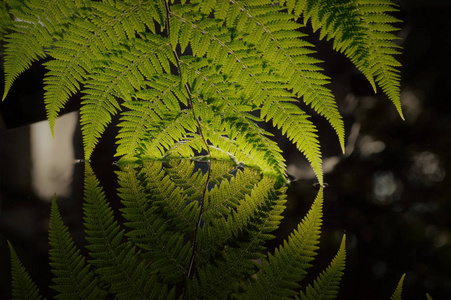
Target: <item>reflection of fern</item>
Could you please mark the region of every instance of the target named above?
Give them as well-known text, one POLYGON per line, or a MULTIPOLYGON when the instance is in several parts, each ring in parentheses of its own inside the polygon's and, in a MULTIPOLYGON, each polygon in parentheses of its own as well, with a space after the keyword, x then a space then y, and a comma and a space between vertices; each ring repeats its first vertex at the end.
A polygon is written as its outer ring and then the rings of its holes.
MULTIPOLYGON (((305 276, 316 253, 322 220, 322 189, 319 193, 311 209, 297 229, 274 254, 265 254, 265 241, 272 238, 271 232, 278 227, 284 207, 286 186, 277 178, 264 175, 251 168, 236 169, 228 162, 214 161, 211 168, 207 170, 189 161, 170 160, 164 163, 156 161, 146 161, 143 166, 124 165, 118 173, 120 197, 124 206, 121 211, 125 221, 126 230, 117 222, 100 186, 89 165, 86 165, 84 214, 86 239, 90 258, 86 260, 75 245, 60 215, 55 200, 52 205, 49 238, 51 247, 50 256, 52 271, 54 275, 52 288, 58 292, 58 298, 105 299, 114 295, 121 299, 198 299, 227 298, 250 299, 300 296, 306 299, 321 299, 312 297, 316 291, 330 296, 337 290, 344 266, 344 241, 333 263, 305 290, 299 283, 305 276), (318 286, 327 288, 317 291, 318 286), (256 264, 263 259, 263 265, 256 264)), ((29 299, 37 299, 39 292, 21 265, 11 245, 13 273, 13 291, 15 295, 30 293, 29 299)))
POLYGON ((307 114, 298 104, 298 98, 328 120, 338 135, 340 145, 344 150, 344 126, 332 93, 327 87, 328 80, 313 55, 312 45, 303 40, 302 23, 310 20, 315 30, 320 29, 322 37, 333 38, 335 49, 344 53, 368 79, 375 89, 378 84, 400 111, 398 63, 392 56, 397 53, 392 23, 399 21, 387 14, 397 9, 389 0, 354 0, 332 1, 295 0, 283 1, 257 0, 203 0, 179 1, 149 0, 96 1, 82 0, 29 1, 5 0, 7 7, 0 9, 0 34, 10 33, 5 36, 5 98, 16 77, 38 59, 49 58, 45 65, 48 70, 44 80, 46 109, 52 132, 59 111, 74 93, 82 91, 81 121, 84 140, 85 158, 89 157, 112 117, 121 111, 117 154, 130 161, 138 153, 153 157, 178 156, 191 157, 203 151, 216 158, 232 157, 242 163, 258 167, 266 172, 285 175, 285 163, 277 145, 268 138, 269 133, 259 128, 259 121, 272 122, 306 156, 318 178, 322 183, 321 154, 315 126, 307 114))
POLYGON ((12 245, 7 241, 10 249, 11 259, 12 279, 13 297, 16 299, 44 299, 40 295, 39 290, 28 274, 23 266, 20 261, 12 245))

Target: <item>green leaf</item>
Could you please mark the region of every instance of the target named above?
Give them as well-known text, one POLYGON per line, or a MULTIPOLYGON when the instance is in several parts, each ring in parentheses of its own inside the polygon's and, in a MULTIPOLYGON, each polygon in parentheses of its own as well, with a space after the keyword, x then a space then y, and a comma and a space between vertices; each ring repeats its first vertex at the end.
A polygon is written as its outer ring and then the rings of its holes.
POLYGON ((401 300, 402 298, 402 290, 403 284, 405 277, 406 274, 403 274, 395 290, 390 299, 393 300, 401 300))
POLYGON ((346 249, 346 238, 347 237, 343 236, 339 251, 325 271, 322 272, 313 283, 307 286, 305 292, 301 292, 300 299, 304 300, 308 300, 335 299, 338 293, 339 285, 340 281, 342 277, 345 266, 346 249))
POLYGON ((10 250, 11 262, 12 288, 12 293, 13 299, 23 299, 38 300, 45 299, 40 294, 39 290, 36 285, 32 280, 22 264, 19 259, 11 243, 8 240, 8 245, 10 250))
POLYGON ((280 247, 276 249, 274 254, 268 254, 268 258, 263 261, 262 272, 256 274, 256 279, 249 282, 247 286, 247 292, 243 294, 243 298, 248 299, 288 299, 295 296, 299 287, 299 282, 305 277, 318 248, 319 239, 322 222, 323 189, 321 188, 311 208, 298 227, 280 247))
POLYGON ((99 288, 99 282, 98 278, 94 277, 94 273, 90 265, 86 263, 85 259, 81 254, 79 249, 77 249, 67 227, 63 223, 60 213, 58 209, 55 196, 52 202, 52 207, 50 217, 49 242, 51 249, 49 250, 50 260, 50 264, 54 275, 52 288, 59 293, 55 299, 71 299, 75 297, 79 299, 105 299, 107 292, 99 288))

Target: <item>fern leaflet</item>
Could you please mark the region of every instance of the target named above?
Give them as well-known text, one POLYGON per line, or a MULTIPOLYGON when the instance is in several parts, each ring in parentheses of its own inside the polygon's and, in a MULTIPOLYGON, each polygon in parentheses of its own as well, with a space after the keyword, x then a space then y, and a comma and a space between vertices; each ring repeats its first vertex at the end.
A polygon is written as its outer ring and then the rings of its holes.
POLYGON ((39 290, 34 282, 33 282, 20 261, 13 247, 8 240, 8 245, 10 250, 11 262, 12 286, 12 294, 15 299, 23 299, 38 300, 45 299, 40 294, 39 290))
MULTIPOLYGON (((339 284, 340 280, 343 275, 343 271, 345 267, 345 255, 346 257, 345 242, 346 240, 344 235, 339 251, 325 271, 322 272, 314 282, 314 283, 307 286, 305 292, 301 292, 300 299, 305 300, 335 299, 338 292, 339 284)), ((295 298, 299 299, 298 297, 295 298)))
POLYGON ((54 276, 53 280, 54 284, 52 288, 59 293, 56 299, 69 299, 75 296, 79 299, 102 299, 106 297, 107 292, 101 289, 98 278, 95 278, 90 266, 85 262, 85 258, 81 256, 80 252, 76 247, 68 231, 68 229, 63 223, 54 196, 50 217, 49 242, 51 248, 49 252, 52 269, 54 276))
POLYGON ((401 300, 402 298, 402 288, 405 277, 405 274, 403 274, 395 290, 390 299, 391 300, 401 300))

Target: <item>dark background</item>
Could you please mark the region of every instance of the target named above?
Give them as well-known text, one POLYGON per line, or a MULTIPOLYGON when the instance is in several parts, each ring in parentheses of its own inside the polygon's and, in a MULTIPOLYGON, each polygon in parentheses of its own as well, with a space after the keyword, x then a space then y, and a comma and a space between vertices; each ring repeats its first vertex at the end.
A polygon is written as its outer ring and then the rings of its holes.
MULTIPOLYGON (((319 252, 311 272, 313 277, 326 267, 337 251, 343 233, 347 234, 347 264, 338 299, 389 299, 402 275, 406 275, 402 299, 424 299, 427 292, 435 299, 451 299, 451 192, 450 177, 451 121, 450 98, 451 76, 449 58, 451 51, 451 3, 447 1, 398 1, 400 8, 397 18, 402 19, 399 44, 405 49, 398 58, 402 64, 401 100, 406 121, 402 121, 387 97, 380 92, 376 96, 363 76, 342 55, 332 51, 330 42, 318 42, 316 33, 310 37, 318 52, 317 57, 326 61, 322 65, 331 79, 331 86, 344 118, 348 138, 346 155, 341 155, 336 135, 324 119, 316 117, 311 118, 318 124, 325 165, 325 180, 324 227, 319 252)), ((0 126, 0 299, 7 298, 10 291, 9 256, 6 246, 6 238, 13 243, 23 263, 44 293, 49 283, 47 238, 49 203, 41 201, 33 192, 30 186, 29 170, 31 165, 28 124, 45 118, 42 91, 42 77, 45 71, 40 64, 34 64, 33 68, 19 77, 6 101, 0 104, 2 118, 0 126)), ((304 158, 284 139, 279 137, 291 173, 297 179, 289 189, 288 206, 282 226, 277 232, 277 238, 271 246, 283 240, 306 213, 316 194, 315 181, 304 158)), ((107 190, 107 198, 115 199, 115 180, 112 162, 115 128, 109 128, 94 153, 92 160, 94 170, 107 190)), ((73 193, 62 206, 62 211, 72 215, 68 225, 73 225, 75 237, 81 237, 80 219, 81 213, 82 166, 76 163, 73 184, 73 193)), ((74 138, 77 158, 82 158, 79 127, 74 138)), ((72 98, 68 111, 78 109, 78 101, 72 98)))

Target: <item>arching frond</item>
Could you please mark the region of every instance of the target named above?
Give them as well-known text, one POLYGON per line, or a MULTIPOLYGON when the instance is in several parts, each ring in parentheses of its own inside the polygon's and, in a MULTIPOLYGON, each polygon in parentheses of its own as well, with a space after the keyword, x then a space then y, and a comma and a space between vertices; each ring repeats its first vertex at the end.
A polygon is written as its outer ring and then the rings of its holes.
POLYGON ((296 295, 296 291, 300 287, 298 283, 305 277, 307 269, 311 266, 311 262, 316 254, 317 247, 322 221, 322 211, 323 191, 321 188, 310 210, 307 215, 298 226, 297 230, 275 251, 274 255, 268 253, 268 258, 263 261, 262 272, 257 274, 257 278, 249 282, 248 289, 244 296, 246 299, 270 299, 277 297, 280 299, 287 299, 296 295))
MULTIPOLYGON (((192 250, 189 243, 183 243, 184 236, 183 232, 173 230, 165 221, 158 207, 154 202, 161 196, 148 188, 145 184, 148 180, 138 180, 137 170, 130 166, 126 166, 124 170, 118 172, 119 180, 121 187, 119 190, 122 201, 125 207, 122 211, 124 217, 128 222, 124 223, 132 230, 126 234, 134 243, 144 250, 140 256, 153 263, 151 265, 152 272, 160 276, 165 283, 175 283, 181 281, 188 272, 188 262, 192 250)), ((159 175, 162 173, 162 166, 160 162, 151 162, 151 169, 159 175)), ((172 200, 177 201, 175 194, 170 194, 172 200)), ((146 173, 145 178, 151 175, 146 173)))
POLYGON ((399 38, 392 33, 399 29, 391 24, 401 22, 390 14, 398 10, 392 1, 378 0, 350 0, 338 1, 328 0, 324 1, 302 0, 296 1, 287 1, 289 10, 294 12, 296 17, 303 16, 305 24, 310 18, 314 30, 321 29, 320 38, 326 37, 334 40, 334 48, 338 51, 343 52, 367 78, 376 92, 376 83, 381 87, 383 91, 393 103, 403 119, 400 99, 400 79, 399 70, 400 64, 393 56, 400 53, 399 48, 393 41, 399 38))
POLYGON ((79 249, 77 249, 72 238, 69 233, 68 228, 64 225, 56 203, 55 197, 52 203, 52 207, 50 217, 49 243, 52 248, 49 250, 52 272, 54 275, 52 288, 59 293, 56 299, 69 299, 75 297, 79 299, 103 299, 108 295, 106 291, 101 289, 98 278, 94 277, 94 273, 91 267, 86 263, 85 259, 81 254, 79 249))
POLYGON ((232 13, 225 18, 227 22, 236 24, 237 31, 235 39, 241 39, 259 53, 278 74, 284 77, 288 84, 288 88, 292 90, 295 95, 303 98, 304 102, 329 121, 339 137, 341 147, 344 152, 344 126, 332 93, 325 85, 329 82, 327 76, 323 75, 323 70, 317 65, 320 61, 308 55, 315 52, 310 49, 313 45, 301 39, 304 35, 297 30, 302 26, 293 21, 293 16, 280 11, 286 8, 277 6, 270 2, 265 4, 260 1, 230 1, 222 0, 227 4, 231 6, 228 10, 232 13))
MULTIPOLYGON (((96 71, 93 69, 106 67, 98 62, 107 61, 115 56, 108 54, 112 51, 127 38, 133 41, 136 33, 144 33, 147 28, 154 28, 154 22, 148 12, 152 12, 147 4, 154 1, 130 1, 130 3, 123 3, 115 0, 114 5, 106 5, 101 2, 92 2, 89 10, 69 24, 62 39, 55 42, 48 54, 55 59, 45 63, 49 71, 45 78, 45 102, 50 126, 52 130, 59 111, 65 104, 70 97, 80 89, 80 83, 87 78, 90 83, 92 79, 88 75, 96 71)), ((127 81, 123 78, 117 79, 116 84, 122 83, 118 86, 133 86, 134 78, 128 77, 127 81)), ((144 40, 136 41, 136 51, 143 51, 143 43, 150 40, 147 35, 144 40)), ((158 57, 159 64, 168 64, 162 57, 158 57)), ((92 148, 90 139, 85 146, 85 150, 92 148)), ((120 73, 128 71, 119 68, 115 69, 120 73)), ((97 123, 93 127, 102 127, 103 123, 97 123)), ((96 142, 94 133, 92 135, 87 135, 96 142)), ((113 63, 120 64, 118 56, 113 63)), ((105 122, 105 117, 99 116, 99 119, 105 122)), ((148 67, 150 63, 143 64, 144 68, 148 67)), ((98 137, 104 130, 99 130, 98 137)), ((88 159, 90 153, 85 153, 88 159)), ((134 71, 133 75, 138 74, 134 71)))
MULTIPOLYGON (((165 43, 164 39, 154 35, 146 34, 146 39, 132 40, 123 45, 118 45, 114 50, 104 53, 102 58, 95 65, 97 66, 92 75, 89 75, 84 93, 81 111, 81 123, 84 137, 85 155, 88 158, 107 124, 111 122, 111 116, 116 114, 118 108, 120 109, 117 99, 121 99, 126 101, 130 101, 136 90, 141 90, 147 86, 146 80, 153 78, 155 74, 170 73, 170 66, 169 61, 172 60, 172 54, 165 43)), ((167 96, 161 105, 162 109, 164 104, 172 103, 172 106, 177 106, 179 103, 170 102, 171 98, 167 96)))
POLYGON ((85 155, 87 160, 113 116, 126 104, 120 124, 118 155, 129 161, 141 152, 150 157, 193 156, 203 151, 222 159, 229 157, 247 162, 264 170, 285 175, 285 166, 276 145, 270 142, 265 132, 255 125, 260 119, 251 117, 260 111, 261 118, 279 128, 307 158, 321 184, 322 180, 321 155, 315 126, 298 104, 299 99, 327 119, 338 135, 340 145, 344 150, 344 125, 333 96, 327 86, 329 80, 314 57, 313 45, 305 41, 302 26, 296 19, 311 20, 314 30, 320 30, 321 38, 333 39, 335 49, 344 53, 363 73, 374 87, 377 83, 400 111, 398 63, 394 57, 397 52, 393 32, 396 28, 392 24, 399 21, 389 14, 397 10, 390 0, 353 0, 333 1, 293 0, 276 2, 267 0, 199 0, 176 2, 141 0, 93 2, 83 0, 69 1, 55 0, 51 5, 37 0, 21 3, 9 0, 8 10, 3 10, 3 21, 12 33, 7 36, 5 66, 7 91, 16 76, 29 67, 31 62, 47 56, 51 58, 45 65, 49 71, 44 80, 46 110, 52 131, 59 112, 71 95, 83 89, 81 116, 85 155), (247 136, 236 135, 237 125, 247 136))
POLYGON ((390 299, 393 300, 401 300, 402 298, 402 291, 403 283, 405 278, 405 274, 403 274, 395 290, 390 299))
POLYGON ((318 181, 322 184, 323 181, 322 164, 320 148, 317 138, 316 129, 315 125, 308 119, 308 115, 297 106, 287 101, 287 98, 277 98, 273 97, 268 99, 263 105, 261 112, 262 117, 268 121, 271 120, 275 127, 280 128, 283 134, 287 136, 307 158, 311 165, 317 177, 318 181))
POLYGON ((254 170, 237 171, 237 176, 229 184, 234 188, 251 189, 252 198, 247 196, 234 199, 237 192, 227 193, 229 186, 227 179, 222 181, 216 186, 209 190, 204 199, 204 208, 202 217, 203 225, 197 236, 196 252, 195 260, 197 267, 192 281, 188 282, 187 296, 191 298, 225 298, 233 293, 239 293, 240 287, 244 281, 255 273, 258 268, 254 261, 262 258, 263 243, 270 237, 270 233, 277 227, 285 203, 283 189, 277 189, 274 178, 264 177, 255 186, 246 185, 247 178, 252 178, 254 170), (213 258, 216 264, 210 263, 213 258))
POLYGON ((8 240, 8 244, 10 251, 11 260, 12 290, 12 294, 15 299, 24 299, 37 300, 46 299, 41 296, 38 288, 29 275, 20 261, 17 254, 14 249, 11 243, 8 240))
POLYGON ((47 55, 45 50, 51 48, 55 39, 60 40, 64 27, 69 25, 73 15, 79 11, 84 5, 83 1, 76 1, 57 0, 53 1, 29 1, 28 5, 19 5, 13 6, 10 12, 14 17, 14 32, 6 36, 7 43, 5 47, 5 61, 4 65, 5 71, 5 89, 3 95, 4 100, 15 79, 24 71, 29 68, 34 61, 46 57, 47 55))
POLYGON ((150 271, 145 261, 139 259, 138 253, 135 246, 130 242, 122 242, 124 235, 124 231, 114 219, 113 212, 105 198, 103 191, 94 175, 90 166, 86 164, 84 208, 85 217, 84 217, 87 235, 86 239, 89 243, 88 249, 92 260, 89 262, 96 267, 96 272, 101 275, 101 278, 104 283, 110 285, 110 291, 116 294, 120 299, 166 299, 167 293, 167 287, 158 283, 156 277, 151 275, 150 271))
POLYGON ((305 300, 318 300, 335 299, 337 295, 340 281, 342 277, 345 266, 346 248, 345 242, 346 240, 344 235, 339 250, 339 251, 325 271, 322 272, 314 282, 306 287, 305 292, 301 292, 300 299, 305 300))

